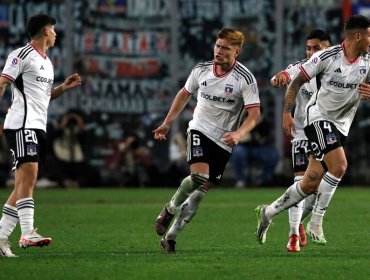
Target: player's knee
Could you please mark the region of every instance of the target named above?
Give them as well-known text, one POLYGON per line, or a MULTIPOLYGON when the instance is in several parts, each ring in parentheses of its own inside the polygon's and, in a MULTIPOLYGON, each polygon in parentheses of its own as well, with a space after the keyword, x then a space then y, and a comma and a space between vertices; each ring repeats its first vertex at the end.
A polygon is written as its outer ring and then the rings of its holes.
POLYGON ((334 176, 338 178, 342 178, 344 175, 347 169, 347 161, 339 161, 341 162, 337 162, 331 166, 328 167, 328 171, 334 176))
POLYGON ((320 174, 314 171, 307 170, 303 179, 301 182, 301 187, 303 191, 307 194, 311 194, 317 191, 318 187, 323 176, 323 174, 320 174))
POLYGON ((192 173, 191 176, 192 181, 194 189, 195 189, 201 186, 204 186, 207 181, 208 181, 209 177, 209 175, 208 174, 198 173, 192 173))

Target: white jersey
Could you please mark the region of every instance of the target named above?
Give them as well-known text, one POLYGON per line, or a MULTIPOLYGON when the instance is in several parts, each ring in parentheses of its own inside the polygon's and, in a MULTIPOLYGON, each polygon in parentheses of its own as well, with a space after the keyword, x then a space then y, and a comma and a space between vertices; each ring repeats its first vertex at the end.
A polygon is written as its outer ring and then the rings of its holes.
MULTIPOLYGON (((307 140, 307 138, 303 130, 306 117, 306 106, 311 97, 313 93, 317 91, 316 78, 314 78, 302 85, 299 91, 295 100, 296 104, 294 112, 294 117, 296 130, 292 137, 294 137, 292 141, 307 140)), ((289 83, 300 73, 300 66, 309 60, 307 58, 294 63, 289 65, 283 72, 287 75, 289 83)))
POLYGON ((236 61, 231 70, 223 75, 216 75, 214 61, 200 63, 194 67, 186 82, 184 89, 188 94, 193 95, 197 93, 197 105, 193 114, 193 118, 189 123, 189 129, 194 129, 200 131, 213 141, 223 148, 230 152, 232 149, 225 144, 222 140, 224 133, 237 130, 238 126, 240 125, 243 108, 248 108, 260 106, 259 94, 256 80, 252 73, 244 66, 240 63, 236 61))
POLYGON ((18 129, 22 128, 41 129, 46 132, 47 116, 48 105, 49 105, 54 76, 53 66, 49 58, 39 53, 31 44, 27 44, 26 46, 13 51, 9 54, 1 76, 6 78, 12 82, 11 86, 12 96, 12 104, 7 113, 4 125, 4 129, 18 129))
POLYGON ((359 84, 369 80, 369 69, 370 63, 368 54, 364 54, 353 61, 349 61, 346 57, 344 51, 345 45, 341 44, 314 54, 309 61, 302 65, 300 69, 308 80, 315 76, 321 84, 319 91, 314 93, 307 106, 307 114, 306 123, 307 125, 320 120, 326 120, 332 122, 343 135, 347 136, 359 104, 361 97, 357 89, 359 84))

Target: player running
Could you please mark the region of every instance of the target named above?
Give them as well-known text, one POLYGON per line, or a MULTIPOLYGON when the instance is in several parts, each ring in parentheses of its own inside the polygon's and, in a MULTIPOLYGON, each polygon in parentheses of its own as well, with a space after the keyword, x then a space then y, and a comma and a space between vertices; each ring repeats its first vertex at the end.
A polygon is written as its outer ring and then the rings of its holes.
POLYGON ((27 30, 31 38, 30 43, 23 47, 13 51, 9 55, 0 78, 0 99, 4 94, 6 87, 11 85, 12 97, 12 104, 7 113, 4 125, 4 131, 9 147, 14 159, 13 168, 15 175, 14 189, 3 207, 3 213, 0 222, 0 256, 11 257, 16 256, 12 253, 8 238, 19 220, 21 231, 21 236, 19 242, 19 247, 26 248, 32 246, 46 246, 53 240, 49 237, 44 237, 37 233, 34 227, 34 207, 33 192, 38 172, 38 162, 44 160, 46 149, 46 135, 47 111, 50 100, 57 98, 66 91, 81 84, 80 76, 76 74, 70 76, 59 86, 53 88, 54 74, 53 66, 45 51, 54 46, 56 38, 55 26, 56 20, 48 15, 38 14, 29 18, 27 25, 27 30))
POLYGON ((320 244, 325 244, 326 241, 322 227, 322 218, 337 187, 347 168, 347 161, 343 147, 344 141, 349 132, 350 127, 361 99, 366 99, 370 97, 369 90, 370 86, 366 84, 370 79, 369 69, 370 65, 368 50, 370 46, 370 22, 368 18, 358 15, 350 17, 345 24, 344 31, 345 39, 343 43, 313 55, 310 60, 305 63, 300 67, 301 71, 291 83, 286 91, 283 119, 283 126, 286 134, 291 135, 297 131, 291 113, 299 90, 303 84, 309 81, 314 77, 318 77, 321 84, 320 90, 314 93, 307 105, 307 114, 304 131, 309 141, 311 150, 315 157, 310 157, 308 166, 302 180, 295 183, 287 189, 285 193, 270 205, 260 205, 256 209, 258 219, 257 232, 257 241, 263 244, 266 239, 266 234, 273 217, 296 204, 318 190, 317 198, 310 222, 307 225, 307 231, 313 240, 320 244))
POLYGON ((187 160, 190 167, 190 175, 183 180, 176 192, 160 213, 155 223, 155 229, 158 235, 163 236, 159 246, 167 253, 175 253, 175 241, 178 234, 195 215, 201 201, 210 188, 220 183, 226 165, 231 155, 232 149, 246 133, 250 132, 257 124, 260 118, 260 105, 259 94, 255 78, 251 72, 236 59, 239 54, 245 38, 241 32, 231 29, 224 28, 219 31, 214 48, 214 60, 209 62, 201 63, 194 67, 184 87, 178 92, 162 125, 153 131, 155 140, 165 140, 171 124, 177 117, 191 98, 197 94, 197 104, 192 119, 189 123, 187 138, 187 160), (248 112, 248 116, 240 127, 239 123, 244 109, 248 112), (176 213, 177 217, 169 229, 169 226, 176 213))
MULTIPOLYGON (((308 82, 301 86, 297 95, 294 113, 295 132, 293 133, 292 146, 292 159, 294 174, 294 182, 302 180, 305 171, 308 165, 308 140, 304 133, 304 122, 306 115, 306 106, 313 93, 317 91, 317 80, 314 78, 308 82)), ((308 61, 314 53, 323 49, 330 47, 330 36, 323 30, 318 29, 310 32, 306 38, 306 58, 290 65, 284 70, 276 74, 271 80, 271 86, 278 87, 287 86, 300 71, 301 65, 308 61)), ((288 252, 299 252, 301 247, 306 247, 306 234, 304 228, 303 221, 312 211, 316 198, 316 192, 309 196, 304 200, 288 209, 290 227, 289 240, 287 246, 288 252)))

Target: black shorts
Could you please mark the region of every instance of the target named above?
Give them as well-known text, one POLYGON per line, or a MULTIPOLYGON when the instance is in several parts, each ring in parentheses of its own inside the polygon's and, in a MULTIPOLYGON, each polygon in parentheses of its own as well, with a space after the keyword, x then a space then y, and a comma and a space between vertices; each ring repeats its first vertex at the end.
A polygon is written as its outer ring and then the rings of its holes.
POLYGON ((222 178, 226 165, 230 159, 231 153, 217 145, 216 143, 200 132, 195 130, 190 130, 187 136, 187 161, 189 165, 195 163, 201 162, 208 163, 209 167, 209 181, 217 185, 219 184, 222 178))
POLYGON ((39 162, 45 160, 46 152, 46 134, 43 130, 37 129, 24 129, 14 130, 6 129, 4 131, 6 139, 14 160, 13 163, 13 170, 19 167, 22 163, 31 162, 39 162))
POLYGON ((307 140, 301 140, 297 141, 293 141, 292 144, 292 160, 294 173, 305 171, 307 169, 309 160, 308 159, 308 151, 309 141, 307 140))
POLYGON ((322 161, 324 157, 324 155, 333 150, 339 147, 343 146, 346 138, 343 134, 339 132, 335 125, 328 121, 317 121, 309 125, 304 128, 305 133, 309 141, 310 147, 309 146, 310 152, 314 154, 317 160, 322 161))

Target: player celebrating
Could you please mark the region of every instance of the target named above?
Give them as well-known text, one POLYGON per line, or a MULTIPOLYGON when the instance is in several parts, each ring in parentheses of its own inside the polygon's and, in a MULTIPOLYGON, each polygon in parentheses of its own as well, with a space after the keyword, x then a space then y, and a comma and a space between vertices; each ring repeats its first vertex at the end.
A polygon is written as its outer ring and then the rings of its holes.
POLYGON ((34 228, 34 208, 33 191, 38 172, 38 162, 44 159, 46 148, 46 133, 47 111, 50 100, 58 97, 68 90, 81 84, 80 76, 76 73, 70 76, 59 86, 53 88, 54 73, 52 63, 45 53, 49 48, 54 46, 56 35, 54 28, 56 20, 48 15, 38 14, 29 18, 27 25, 27 30, 31 38, 31 42, 25 46, 11 52, 8 57, 0 79, 0 98, 4 95, 6 87, 11 84, 12 98, 12 104, 7 113, 4 126, 4 130, 7 141, 14 158, 13 169, 15 173, 15 180, 14 189, 3 207, 3 213, 0 223, 0 256, 11 257, 15 256, 11 251, 8 238, 19 220, 21 229, 21 237, 19 241, 19 246, 25 248, 32 246, 44 246, 49 244, 52 239, 38 234, 34 228))
POLYGON ((224 28, 219 31, 214 48, 214 60, 209 62, 201 63, 194 67, 184 87, 178 92, 164 121, 154 132, 154 138, 158 140, 165 140, 171 124, 184 108, 192 96, 197 95, 197 104, 192 119, 189 123, 187 141, 187 160, 190 167, 190 175, 183 180, 170 202, 165 205, 155 223, 156 232, 163 237, 160 243, 161 248, 168 253, 175 253, 175 240, 178 234, 194 216, 201 201, 210 188, 220 183, 226 165, 230 157, 232 149, 246 133, 250 132, 260 120, 260 100, 256 80, 252 73, 236 59, 239 54, 245 38, 242 33, 236 30, 224 28), (238 125, 242 114, 243 108, 248 112, 248 116, 239 128, 238 125), (174 215, 179 212, 170 229, 167 231, 174 215))
MULTIPOLYGON (((295 132, 293 133, 292 146, 292 160, 294 172, 294 182, 300 181, 303 177, 305 171, 308 165, 307 151, 308 145, 308 140, 304 133, 304 122, 306 115, 306 106, 313 93, 317 91, 317 82, 315 77, 308 82, 302 85, 297 95, 294 113, 295 132)), ((290 65, 284 70, 275 75, 271 80, 271 85, 275 87, 287 86, 296 75, 300 72, 299 68, 304 63, 315 53, 330 46, 330 36, 323 30, 318 29, 310 32, 306 38, 306 58, 290 65)), ((313 193, 303 201, 289 208, 289 217, 290 229, 289 240, 287 246, 288 252, 299 252, 301 247, 306 247, 306 234, 304 230, 303 220, 311 213, 316 199, 316 193, 313 193)))
POLYGON ((358 15, 350 17, 346 22, 344 29, 345 39, 343 43, 313 55, 310 60, 305 63, 300 67, 301 71, 291 83, 286 92, 283 119, 283 126, 286 134, 291 134, 295 132, 295 125, 291 113, 298 92, 302 85, 316 76, 320 78, 321 86, 318 92, 314 93, 306 107, 307 113, 304 130, 310 144, 310 149, 316 158, 310 157, 308 167, 302 180, 291 185, 282 196, 269 205, 261 205, 256 208, 258 220, 257 233, 257 239, 262 245, 266 239, 266 234, 273 217, 296 204, 319 189, 315 205, 310 222, 307 225, 307 230, 313 240, 322 244, 326 243, 322 227, 322 218, 333 195, 347 167, 347 162, 343 147, 344 140, 347 135, 361 99, 368 99, 370 96, 366 82, 370 80, 369 68, 370 64, 368 52, 370 44, 370 22, 368 18, 358 15))

